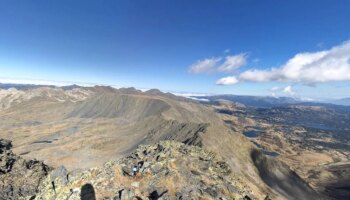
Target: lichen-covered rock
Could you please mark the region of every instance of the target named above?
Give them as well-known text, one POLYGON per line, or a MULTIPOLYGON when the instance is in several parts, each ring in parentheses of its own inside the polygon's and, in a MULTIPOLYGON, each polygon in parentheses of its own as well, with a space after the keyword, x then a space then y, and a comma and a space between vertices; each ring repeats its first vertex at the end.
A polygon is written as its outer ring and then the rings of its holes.
POLYGON ((64 166, 60 166, 56 168, 50 173, 51 182, 52 180, 53 184, 55 180, 60 181, 60 184, 66 185, 68 182, 68 172, 67 170, 64 166))
POLYGON ((192 146, 172 141, 163 141, 153 145, 141 146, 134 152, 130 155, 120 160, 107 162, 102 168, 94 168, 80 173, 68 174, 68 182, 64 183, 58 179, 63 177, 53 177, 52 174, 40 185, 40 192, 36 195, 36 199, 44 200, 57 199, 71 199, 69 200, 92 199, 127 200, 136 199, 157 199, 161 200, 172 199, 243 199, 247 197, 254 199, 254 196, 247 186, 243 185, 239 180, 231 171, 226 163, 216 158, 214 154, 206 151, 196 146, 192 146), (133 167, 137 168, 136 175, 133 176, 133 167))
POLYGON ((28 199, 33 196, 38 192, 38 187, 40 183, 44 180, 50 170, 50 168, 41 162, 36 160, 31 160, 27 161, 20 157, 16 155, 10 150, 12 146, 11 141, 0 139, 0 199, 8 200, 15 199, 28 199))

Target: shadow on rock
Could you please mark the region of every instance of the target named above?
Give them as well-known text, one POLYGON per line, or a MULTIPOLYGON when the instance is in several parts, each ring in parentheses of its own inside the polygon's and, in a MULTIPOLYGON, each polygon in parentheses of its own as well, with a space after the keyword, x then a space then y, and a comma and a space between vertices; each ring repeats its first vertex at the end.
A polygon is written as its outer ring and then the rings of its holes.
POLYGON ((167 190, 165 191, 160 194, 156 191, 153 191, 151 194, 150 192, 149 199, 152 200, 157 200, 163 196, 164 194, 168 192, 167 190))
POLYGON ((93 186, 90 184, 86 184, 82 186, 81 191, 81 196, 80 194, 81 200, 96 200, 95 192, 93 186))

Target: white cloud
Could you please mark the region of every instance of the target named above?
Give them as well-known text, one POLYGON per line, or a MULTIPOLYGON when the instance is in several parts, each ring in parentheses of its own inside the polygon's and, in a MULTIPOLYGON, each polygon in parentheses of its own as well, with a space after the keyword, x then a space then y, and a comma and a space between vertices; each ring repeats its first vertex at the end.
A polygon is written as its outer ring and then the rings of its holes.
MULTIPOLYGON (((197 97, 200 96, 209 96, 213 94, 203 93, 187 92, 174 92, 170 91, 170 93, 174 94, 174 95, 186 97, 197 96, 197 97)), ((169 92, 167 91, 162 91, 165 92, 169 92)))
POLYGON ((350 81, 350 40, 328 50, 322 51, 301 53, 297 54, 286 62, 285 64, 277 68, 273 68, 266 70, 256 70, 256 69, 245 71, 236 77, 237 82, 245 81, 258 82, 268 82, 272 81, 283 82, 299 82, 305 84, 311 85, 319 83, 337 81, 350 81))
POLYGON ((191 97, 187 97, 187 98, 199 101, 208 102, 211 100, 204 98, 191 97))
POLYGON ((222 65, 218 67, 218 71, 223 72, 233 72, 239 68, 240 67, 245 65, 246 63, 246 54, 244 53, 240 53, 242 54, 226 56, 225 61, 222 65))
POLYGON ((280 87, 274 87, 270 89, 270 91, 275 92, 275 91, 279 91, 280 89, 280 87))
POLYGON ((221 85, 232 85, 238 83, 238 81, 236 77, 232 76, 227 76, 229 77, 225 77, 220 79, 216 82, 216 84, 221 85))
MULTIPOLYGON (((189 68, 188 72, 194 74, 204 73, 219 72, 223 72, 228 73, 233 72, 240 67, 246 64, 247 54, 243 53, 235 55, 228 55, 224 58, 220 57, 215 57, 199 60, 195 63, 189 66, 189 68)), ((226 52, 228 53, 230 51, 225 50, 225 54, 226 52)))
POLYGON ((212 58, 208 58, 201 60, 198 61, 190 66, 188 72, 189 70, 189 73, 197 74, 200 73, 207 73, 214 72, 216 69, 217 64, 223 59, 219 57, 219 58, 214 57, 212 58))
POLYGON ((271 95, 275 97, 276 96, 281 93, 283 93, 289 96, 293 96, 297 94, 296 93, 291 85, 289 85, 285 87, 274 87, 270 89, 271 93, 271 95))
POLYGON ((292 86, 288 85, 290 86, 285 86, 287 87, 283 88, 282 92, 283 92, 291 96, 295 95, 295 93, 292 88, 292 86))
POLYGON ((303 97, 301 98, 300 99, 300 100, 305 101, 315 101, 315 99, 307 97, 303 97))
POLYGON ((230 52, 230 49, 226 49, 225 48, 224 53, 226 53, 226 54, 230 52))
POLYGON ((239 80, 242 81, 262 82, 265 82, 274 79, 275 76, 276 78, 276 70, 274 69, 270 70, 272 71, 256 70, 249 70, 244 72, 239 75, 239 80))

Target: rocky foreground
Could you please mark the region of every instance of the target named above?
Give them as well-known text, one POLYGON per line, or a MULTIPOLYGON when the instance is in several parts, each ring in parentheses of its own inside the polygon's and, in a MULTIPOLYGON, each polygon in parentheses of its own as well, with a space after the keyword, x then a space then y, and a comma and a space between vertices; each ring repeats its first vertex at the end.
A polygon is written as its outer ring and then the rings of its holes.
POLYGON ((63 167, 59 167, 53 170, 39 161, 27 161, 13 154, 10 149, 12 144, 8 141, 0 140, 0 199, 38 199, 42 200, 51 199, 111 199, 115 200, 140 199, 255 199, 250 189, 239 180, 231 171, 228 165, 213 154, 198 147, 172 141, 163 141, 153 145, 140 146, 129 156, 119 160, 107 162, 103 167, 80 172, 69 172, 63 167), (136 165, 141 166, 133 177, 132 169, 136 165))
POLYGON ((20 157, 14 154, 11 150, 12 146, 11 141, 5 140, 0 139, 0 200, 7 200, 18 199, 28 197, 27 199, 34 196, 38 191, 39 185, 47 176, 50 172, 51 168, 39 161, 33 160, 27 161, 20 157))

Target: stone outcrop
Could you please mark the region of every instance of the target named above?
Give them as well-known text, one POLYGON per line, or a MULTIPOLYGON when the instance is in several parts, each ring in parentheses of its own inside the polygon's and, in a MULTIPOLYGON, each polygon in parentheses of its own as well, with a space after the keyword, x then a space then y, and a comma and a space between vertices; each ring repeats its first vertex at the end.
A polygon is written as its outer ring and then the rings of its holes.
POLYGON ((27 161, 20 157, 14 154, 11 150, 12 146, 11 141, 7 140, 0 139, 0 199, 4 199, 8 200, 15 199, 28 199, 35 196, 38 191, 39 184, 44 180, 50 170, 48 166, 41 162, 36 160, 31 160, 27 161))
POLYGON ((36 199, 44 200, 49 199, 109 199, 113 200, 142 199, 234 199, 253 199, 254 197, 249 188, 241 183, 231 171, 228 165, 216 157, 213 153, 205 151, 199 147, 187 145, 172 141, 163 141, 156 144, 140 146, 133 153, 126 157, 116 161, 107 162, 102 168, 95 168, 79 173, 70 173, 65 175, 65 170, 61 169, 56 173, 51 173, 40 186, 40 192, 36 195, 36 199), (134 176, 133 169, 135 165, 138 169, 134 176), (56 176, 60 174, 63 176, 56 176))

